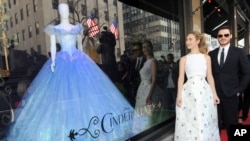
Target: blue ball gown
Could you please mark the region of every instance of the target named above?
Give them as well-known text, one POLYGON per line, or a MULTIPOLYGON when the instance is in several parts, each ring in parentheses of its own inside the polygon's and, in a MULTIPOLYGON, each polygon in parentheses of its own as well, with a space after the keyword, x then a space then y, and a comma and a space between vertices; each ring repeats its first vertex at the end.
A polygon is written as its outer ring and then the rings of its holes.
POLYGON ((56 53, 56 63, 55 70, 53 73, 50 67, 52 60, 48 59, 25 93, 22 100, 22 105, 15 110, 15 120, 10 126, 7 132, 6 137, 7 141, 93 141, 121 141, 131 137, 130 130, 133 117, 133 109, 132 107, 110 80, 96 64, 95 62, 84 53, 76 49, 76 43, 77 35, 81 33, 83 27, 79 24, 76 24, 71 30, 67 31, 57 26, 49 25, 45 27, 45 32, 48 34, 55 34, 58 42, 61 46, 61 51, 56 53))

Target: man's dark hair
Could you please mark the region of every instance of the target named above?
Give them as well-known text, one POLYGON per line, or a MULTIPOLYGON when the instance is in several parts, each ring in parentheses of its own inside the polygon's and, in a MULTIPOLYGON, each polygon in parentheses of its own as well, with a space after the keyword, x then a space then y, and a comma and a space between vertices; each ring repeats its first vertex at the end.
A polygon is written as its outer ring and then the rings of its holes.
POLYGON ((133 46, 139 46, 140 49, 142 49, 142 42, 135 42, 134 41, 133 46))
POLYGON ((228 29, 231 35, 232 31, 231 28, 229 28, 231 27, 226 25, 221 27, 217 30, 219 31, 224 29, 228 29))
POLYGON ((114 46, 116 45, 116 41, 115 37, 113 33, 108 31, 103 31, 102 30, 101 35, 99 39, 100 43, 104 43, 114 46))
POLYGON ((171 53, 170 53, 166 56, 169 57, 172 59, 174 59, 174 55, 171 53))

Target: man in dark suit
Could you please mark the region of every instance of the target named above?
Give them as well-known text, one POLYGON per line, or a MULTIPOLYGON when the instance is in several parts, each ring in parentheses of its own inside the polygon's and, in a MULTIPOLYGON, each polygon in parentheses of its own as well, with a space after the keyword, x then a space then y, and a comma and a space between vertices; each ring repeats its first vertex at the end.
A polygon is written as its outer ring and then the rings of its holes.
POLYGON ((133 66, 135 70, 135 71, 139 72, 141 68, 142 68, 144 63, 146 60, 147 59, 143 56, 142 47, 142 43, 140 42, 136 42, 134 43, 133 44, 133 51, 132 49, 135 59, 133 61, 133 66))
POLYGON ((238 110, 239 100, 238 96, 243 93, 247 86, 250 80, 250 66, 249 61, 246 54, 244 53, 243 49, 230 45, 230 41, 232 38, 232 34, 231 30, 229 26, 223 26, 218 30, 217 39, 220 45, 220 46, 209 53, 211 58, 212 66, 212 71, 214 78, 216 90, 218 95, 220 99, 220 103, 218 106, 218 116, 219 128, 222 129, 222 121, 225 126, 227 130, 228 134, 230 125, 238 125, 238 110))
POLYGON ((128 90, 128 94, 130 98, 131 103, 134 107, 136 95, 137 94, 137 90, 139 86, 141 80, 140 78, 140 74, 139 72, 146 60, 147 59, 143 56, 142 47, 142 43, 140 42, 135 42, 134 44, 133 42, 133 47, 132 52, 133 50, 134 59, 131 61, 129 73, 130 77, 130 90, 128 90))

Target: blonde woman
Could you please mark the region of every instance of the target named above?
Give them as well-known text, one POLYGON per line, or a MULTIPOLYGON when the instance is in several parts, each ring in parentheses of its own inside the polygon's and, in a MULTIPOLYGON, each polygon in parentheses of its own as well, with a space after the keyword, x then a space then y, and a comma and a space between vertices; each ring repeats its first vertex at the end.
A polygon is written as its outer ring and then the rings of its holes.
POLYGON ((220 101, 215 90, 214 81, 211 70, 211 62, 210 58, 207 53, 207 49, 204 36, 198 32, 194 31, 189 33, 186 37, 186 46, 190 51, 187 55, 183 56, 180 60, 179 69, 178 88, 176 105, 176 116, 175 137, 175 141, 195 141, 193 140, 202 141, 219 141, 220 139, 218 125, 217 109, 217 105, 220 101), (184 78, 186 72, 187 78, 187 82, 184 83, 184 78))

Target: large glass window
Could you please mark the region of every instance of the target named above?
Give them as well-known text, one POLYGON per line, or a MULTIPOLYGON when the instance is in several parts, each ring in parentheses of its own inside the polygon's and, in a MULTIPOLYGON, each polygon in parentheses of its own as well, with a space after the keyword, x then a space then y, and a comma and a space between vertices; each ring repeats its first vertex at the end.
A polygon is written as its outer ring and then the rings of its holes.
MULTIPOLYGON (((178 20, 169 18, 168 19, 134 7, 123 4, 122 10, 117 8, 121 6, 117 0, 108 1, 108 0, 101 1, 101 4, 106 4, 103 6, 95 7, 95 11, 94 18, 101 31, 93 38, 86 38, 90 33, 86 24, 88 21, 88 15, 90 11, 88 3, 94 2, 90 0, 87 2, 80 1, 76 7, 74 13, 70 13, 70 23, 74 24, 78 22, 74 20, 83 18, 84 32, 89 32, 84 35, 82 41, 84 46, 87 45, 85 53, 94 61, 100 70, 91 72, 92 67, 86 66, 86 68, 79 65, 81 69, 86 69, 91 74, 84 74, 76 76, 73 71, 66 76, 64 74, 60 77, 72 77, 77 78, 86 75, 87 79, 84 78, 84 82, 92 84, 85 87, 86 83, 82 83, 83 88, 78 88, 83 91, 87 91, 86 95, 83 99, 90 97, 95 94, 100 95, 107 95, 112 92, 106 93, 98 90, 101 86, 107 89, 110 87, 114 88, 115 93, 120 94, 122 98, 114 99, 117 101, 109 101, 110 105, 106 106, 107 104, 102 105, 102 101, 108 100, 97 97, 94 101, 87 101, 94 106, 87 112, 82 114, 94 115, 88 119, 83 119, 85 123, 92 122, 92 118, 98 117, 100 119, 108 117, 110 124, 105 126, 118 126, 127 120, 133 120, 133 124, 129 124, 126 128, 132 131, 127 137, 131 138, 140 134, 159 125, 165 124, 166 121, 175 117, 176 75, 174 81, 172 77, 177 69, 177 62, 180 57, 179 37, 180 33, 178 20), (101 84, 97 81, 92 81, 91 75, 98 78, 95 80, 104 79, 108 79, 105 74, 103 77, 100 72, 110 68, 103 65, 105 61, 100 53, 96 53, 100 43, 103 42, 101 34, 106 29, 102 27, 107 26, 107 31, 111 31, 112 23, 118 30, 118 36, 115 40, 116 45, 113 51, 115 52, 115 67, 112 71, 115 76, 112 84, 101 84), (139 49, 137 45, 138 42, 140 46, 146 40, 152 42, 153 50, 153 56, 156 62, 156 67, 155 84, 151 92, 150 91, 152 80, 151 68, 143 68, 146 63, 146 58, 147 52, 142 51, 142 60, 137 60, 137 54, 139 49), (134 111, 128 114, 126 109, 119 110, 122 114, 116 117, 107 112, 96 115, 96 111, 95 104, 100 108, 109 109, 116 108, 116 105, 111 102, 118 103, 125 102, 134 111), (173 60, 174 64, 170 67, 169 53, 174 56, 173 60), (145 76, 139 70, 148 69, 145 76), (97 92, 88 91, 88 87, 92 87, 97 92), (147 104, 145 95, 151 101, 147 104), (169 88, 175 92, 169 92, 169 88)), ((9 32, 17 32, 15 37, 11 38, 15 43, 13 47, 9 49, 10 55, 10 70, 12 74, 22 78, 13 77, 14 88, 11 96, 13 109, 18 108, 22 102, 23 96, 28 89, 30 85, 47 60, 51 58, 50 47, 50 37, 43 33, 44 26, 49 25, 55 26, 59 23, 53 22, 59 19, 56 9, 51 9, 50 15, 39 17, 33 17, 31 16, 44 15, 47 6, 43 7, 39 4, 38 0, 33 0, 14 11, 15 15, 11 15, 9 32), (36 20, 28 21, 24 20, 26 14, 28 18, 36 20), (18 26, 18 20, 23 24, 18 26), (45 17, 49 19, 41 19, 45 17)), ((63 56, 59 59, 64 59, 64 52, 60 52, 60 48, 65 50, 65 45, 74 45, 72 41, 74 35, 57 37, 59 33, 65 33, 63 29, 51 28, 51 32, 56 32, 57 42, 65 41, 64 44, 57 43, 57 51, 63 56)), ((73 81, 68 84, 71 79, 62 82, 65 86, 76 87, 72 84, 80 82, 73 81)), ((109 134, 104 127, 100 127, 101 134, 109 134)), ((57 81, 54 86, 63 93, 64 86, 57 87, 57 81)), ((79 105, 64 105, 65 109, 74 107, 79 105)), ((75 90, 68 95, 79 94, 75 90)), ((47 82, 38 82, 47 87, 47 82)), ((60 70, 68 70, 68 65, 60 70)), ((85 112, 85 107, 77 107, 85 112)), ((72 55, 72 62, 77 56, 72 55)), ((60 62, 56 62, 56 67, 58 67, 60 62)), ((100 1, 95 0, 93 5, 100 1)), ((113 35, 111 34, 103 37, 104 38, 113 35)), ((70 46, 66 46, 67 51, 70 46)), ((85 124, 80 126, 84 128, 85 124)), ((78 30, 69 30, 72 31, 80 31, 78 30)))

